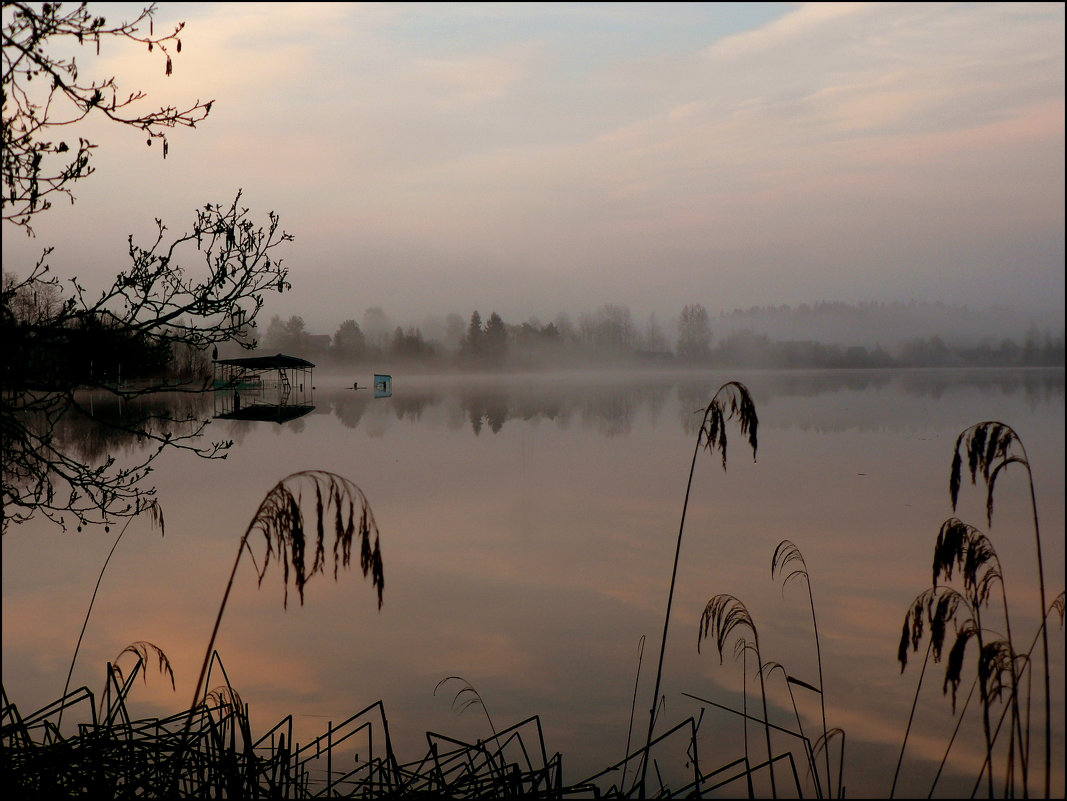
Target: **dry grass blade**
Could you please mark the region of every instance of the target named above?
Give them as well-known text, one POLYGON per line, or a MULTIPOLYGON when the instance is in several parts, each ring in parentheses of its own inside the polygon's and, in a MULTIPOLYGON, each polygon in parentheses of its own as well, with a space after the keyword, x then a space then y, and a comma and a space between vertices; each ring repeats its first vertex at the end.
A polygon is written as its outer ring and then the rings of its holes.
MULTIPOLYGON (((76 645, 62 695, 66 696, 80 648, 104 574, 114 553, 123 537, 128 527, 134 518, 130 517, 123 526, 116 538, 105 560, 97 579, 76 645)), ((163 513, 161 507, 155 498, 147 506, 153 526, 158 526, 162 537, 165 533, 163 513)), ((59 720, 61 724, 63 715, 61 710, 59 720)))

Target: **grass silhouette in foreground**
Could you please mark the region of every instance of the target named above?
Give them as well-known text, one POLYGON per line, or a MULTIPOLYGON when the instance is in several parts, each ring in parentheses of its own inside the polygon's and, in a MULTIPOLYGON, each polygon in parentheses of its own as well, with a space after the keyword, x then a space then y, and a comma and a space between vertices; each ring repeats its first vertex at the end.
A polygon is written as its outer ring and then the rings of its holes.
MULTIPOLYGON (((738 710, 686 693, 682 694, 741 716, 744 722, 744 773, 749 797, 756 797, 751 777, 765 765, 768 769, 772 794, 777 798, 778 790, 773 764, 787 757, 792 765, 791 750, 775 756, 772 750, 771 729, 800 740, 817 797, 844 797, 843 779, 845 732, 839 728, 827 729, 822 687, 821 654, 818 643, 818 631, 810 585, 808 595, 819 662, 819 687, 791 675, 781 663, 764 660, 755 623, 747 607, 735 596, 723 593, 710 598, 701 615, 698 627, 697 650, 706 638, 714 641, 722 663, 725 650, 732 641, 734 656, 743 663, 742 708, 738 710), (771 723, 768 715, 765 678, 776 672, 781 672, 792 705, 797 727, 795 731, 771 723), (800 687, 820 696, 823 730, 813 745, 805 733, 792 687, 800 687), (749 715, 747 707, 747 657, 750 652, 756 657, 763 717, 759 719, 749 715), (754 766, 750 758, 747 727, 749 720, 763 724, 768 761, 754 766), (833 789, 829 752, 830 740, 840 739, 836 796, 833 789), (821 751, 824 755, 825 779, 821 776, 817 760, 821 751)), ((810 581, 803 555, 791 540, 782 540, 775 549, 771 562, 772 579, 784 575, 783 591, 790 581, 801 578, 810 581)), ((795 789, 800 793, 799 782, 795 789)))
POLYGON ((326 471, 312 470, 291 474, 276 484, 262 501, 242 537, 205 654, 181 740, 175 755, 173 780, 176 785, 180 777, 187 736, 199 706, 220 625, 241 559, 246 550, 254 560, 250 540, 256 532, 263 537, 265 548, 262 565, 255 564, 260 586, 274 557, 281 563, 287 606, 290 571, 302 605, 305 585, 314 574, 325 572, 327 527, 332 531, 333 572, 335 581, 340 567, 350 567, 353 544, 358 548, 360 566, 364 577, 370 576, 381 609, 384 577, 377 524, 364 492, 350 480, 326 471))
MULTIPOLYGON (((929 657, 939 662, 949 638, 950 622, 954 636, 948 654, 942 691, 947 695, 951 688, 954 715, 969 643, 976 644, 975 681, 959 713, 959 719, 940 765, 943 769, 974 691, 978 690, 986 755, 975 788, 985 779, 988 796, 995 795, 995 747, 1005 719, 1008 723, 1008 745, 1004 757, 1003 794, 1012 795, 1019 780, 1024 798, 1029 796, 1029 778, 1032 761, 1030 731, 1030 685, 1034 671, 1032 652, 1040 637, 1043 655, 1042 672, 1044 695, 1044 796, 1049 797, 1051 769, 1051 716, 1047 632, 1048 617, 1056 611, 1063 626, 1063 592, 1048 606, 1046 600, 1040 531, 1031 467, 1020 437, 1009 425, 995 421, 986 421, 963 430, 956 441, 950 475, 950 495, 953 511, 957 508, 965 461, 973 485, 981 478, 986 486, 986 522, 992 526, 995 485, 1003 470, 1014 463, 1024 467, 1028 478, 1036 548, 1039 598, 1041 606, 1038 629, 1030 646, 1023 652, 1016 647, 1001 564, 991 540, 984 533, 953 516, 943 523, 936 539, 932 568, 932 586, 915 597, 906 613, 898 653, 902 673, 907 665, 909 649, 916 653, 929 625, 929 641, 890 793, 894 793, 929 657), (995 592, 1002 604, 1004 635, 987 620, 995 592), (948 585, 956 571, 962 590, 948 585), (995 725, 996 702, 1004 704, 995 725)), ((941 773, 940 768, 934 780, 935 788, 941 773)))
MULTIPOLYGON (((701 616, 697 641, 698 653, 702 641, 710 636, 714 637, 721 665, 725 646, 732 637, 737 636, 735 654, 751 650, 756 656, 763 711, 763 719, 767 751, 768 766, 773 796, 778 797, 773 768, 773 754, 771 746, 764 677, 764 665, 760 651, 758 633, 749 611, 742 602, 732 595, 719 594, 709 599, 701 616), (751 642, 745 636, 742 629, 747 629, 751 636, 751 642)), ((753 794, 750 773, 747 773, 749 795, 753 794)), ((750 763, 745 734, 746 766, 750 763)), ((744 725, 747 732, 747 718, 744 725)))
POLYGON ((649 712, 649 724, 641 770, 640 784, 641 794, 645 794, 649 757, 648 751, 651 747, 662 676, 664 658, 686 514, 694 476, 696 461, 702 445, 709 451, 720 450, 724 471, 727 463, 727 446, 726 421, 737 419, 741 434, 747 438, 756 459, 758 419, 755 406, 747 386, 734 380, 722 385, 705 408, 692 459, 678 533, 666 610, 654 689, 649 712))

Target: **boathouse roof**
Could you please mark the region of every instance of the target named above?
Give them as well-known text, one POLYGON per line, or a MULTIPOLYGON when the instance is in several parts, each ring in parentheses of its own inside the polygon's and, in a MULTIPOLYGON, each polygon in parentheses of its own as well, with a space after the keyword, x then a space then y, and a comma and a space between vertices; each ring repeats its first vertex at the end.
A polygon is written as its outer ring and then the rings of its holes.
POLYGON ((316 366, 311 362, 301 358, 278 353, 272 356, 263 356, 226 359, 217 359, 218 364, 228 365, 253 369, 288 369, 311 368, 316 366))

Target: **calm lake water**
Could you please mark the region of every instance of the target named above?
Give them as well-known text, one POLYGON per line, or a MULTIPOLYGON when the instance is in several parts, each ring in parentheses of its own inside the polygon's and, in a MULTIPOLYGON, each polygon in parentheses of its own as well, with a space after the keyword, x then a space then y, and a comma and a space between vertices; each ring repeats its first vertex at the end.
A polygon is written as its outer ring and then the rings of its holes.
MULTIPOLYGON (((642 637, 646 635, 631 748, 644 740, 674 549, 699 412, 724 380, 741 379, 753 393, 760 421, 758 462, 731 423, 727 472, 716 455, 701 453, 694 480, 666 656, 658 732, 704 710, 699 730, 700 762, 705 769, 743 756, 740 719, 682 693, 740 708, 743 670, 729 649, 722 663, 710 640, 697 652, 697 624, 709 597, 728 592, 744 601, 757 625, 762 656, 813 685, 819 681, 804 584, 771 581, 770 558, 782 538, 799 545, 810 573, 821 638, 828 723, 847 731, 844 779, 849 796, 881 796, 889 790, 923 655, 917 653, 902 676, 895 654, 909 601, 929 585, 932 548, 940 524, 951 515, 948 478, 956 434, 971 424, 995 418, 1015 427, 1030 454, 1042 531, 1048 601, 1064 588, 1064 372, 1060 370, 670 374, 559 374, 530 376, 424 377, 394 373, 394 397, 378 400, 350 388, 352 377, 317 374, 313 413, 285 424, 215 420, 207 436, 236 441, 226 461, 208 461, 168 452, 152 474, 166 517, 165 538, 140 519, 130 525, 104 576, 71 684, 101 688, 106 664, 131 642, 146 639, 164 649, 175 669, 177 692, 154 670, 132 692, 136 715, 167 715, 186 708, 241 536, 260 501, 277 481, 296 470, 323 469, 348 477, 366 493, 380 527, 386 583, 382 610, 358 569, 312 579, 302 607, 293 591, 284 610, 282 574, 275 563, 259 588, 254 565, 242 563, 217 644, 230 679, 249 707, 254 731, 263 732, 290 712, 302 742, 381 698, 400 760, 415 760, 426 752, 428 730, 472 741, 492 734, 480 707, 452 710, 457 681, 433 692, 440 679, 457 674, 476 687, 497 729, 539 714, 549 752, 562 751, 565 782, 574 783, 624 757, 642 637)), ((36 522, 15 528, 3 538, 3 684, 24 714, 59 698, 92 590, 119 528, 61 532, 36 522)), ((1034 636, 1038 609, 1034 538, 1024 471, 1010 468, 999 484, 992 529, 985 524, 984 491, 964 484, 958 515, 989 533, 1002 561, 1015 630, 1034 636)), ((929 668, 897 795, 927 793, 953 725, 950 699, 942 695, 943 664, 929 668)), ((972 709, 937 794, 969 794, 983 755, 979 718, 972 709)), ((1049 631, 1055 727, 1053 794, 1064 794, 1064 634, 1056 625, 1049 631)), ((665 782, 684 783, 686 758, 682 739, 656 753, 665 782)), ((768 678, 771 722, 796 725, 781 673, 768 678)), ((809 736, 818 729, 818 700, 800 688, 795 698, 809 736)), ((129 455, 128 444, 86 440, 84 448, 129 455)), ((1035 763, 1040 752, 1040 695, 1035 684, 1035 763)), ((749 731, 754 756, 764 757, 762 729, 749 731)), ((969 667, 960 690, 963 699, 974 673, 969 667)), ((749 674, 749 705, 759 704, 749 674)))

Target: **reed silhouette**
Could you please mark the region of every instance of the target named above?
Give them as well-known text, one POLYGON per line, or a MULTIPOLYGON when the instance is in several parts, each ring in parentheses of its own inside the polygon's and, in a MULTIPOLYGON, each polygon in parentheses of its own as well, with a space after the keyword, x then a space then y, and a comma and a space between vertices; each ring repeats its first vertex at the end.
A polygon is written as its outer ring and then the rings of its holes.
MULTIPOLYGON (((935 550, 933 586, 917 595, 905 617, 898 653, 902 673, 906 666, 909 646, 914 651, 918 650, 927 622, 930 630, 930 652, 935 662, 939 662, 951 638, 942 690, 947 695, 951 689, 952 708, 955 715, 967 647, 973 639, 977 647, 977 684, 980 694, 986 754, 988 790, 991 797, 994 793, 992 762, 993 740, 990 724, 990 706, 1003 692, 1003 670, 1011 674, 1010 687, 1016 687, 1014 650, 1009 640, 989 640, 992 629, 983 622, 983 610, 988 608, 993 589, 999 584, 1003 593, 1003 579, 999 561, 987 538, 953 518, 943 524, 935 550), (962 571, 963 591, 936 582, 944 571, 946 579, 951 578, 951 564, 958 560, 967 567, 962 571), (946 564, 950 543, 956 543, 955 556, 946 564)), ((1015 744, 1015 725, 1012 729, 1012 752, 1015 744)), ((1010 764, 1005 776, 1012 774, 1010 764)))
MULTIPOLYGON (((148 664, 150 654, 155 654, 159 672, 169 678, 173 690, 175 686, 175 680, 173 670, 168 657, 160 647, 148 641, 136 641, 123 648, 112 662, 112 669, 119 681, 124 680, 124 673, 120 666, 120 660, 127 653, 134 655, 141 662, 143 666, 148 664)), ((147 671, 142 671, 142 678, 147 684, 147 671)))
MULTIPOLYGON (((840 738, 841 744, 839 751, 837 784, 838 788, 837 798, 845 798, 845 788, 843 782, 843 768, 845 756, 845 731, 841 728, 835 727, 830 729, 820 736, 816 742, 813 751, 813 764, 820 751, 828 753, 830 740, 836 737, 840 738)), ((826 781, 829 782, 829 776, 826 781)))
POLYGON ((961 481, 962 461, 961 450, 965 452, 972 485, 977 485, 978 475, 982 477, 986 487, 987 524, 992 527, 994 504, 994 489, 1001 472, 1014 463, 1025 468, 1030 497, 1035 539, 1040 608, 1040 632, 1042 644, 1045 725, 1044 730, 1045 759, 1044 764, 1044 794, 1047 798, 1050 793, 1051 753, 1051 723, 1050 678, 1046 618, 1049 611, 1046 595, 1039 521, 1031 465, 1023 442, 1013 428, 998 421, 985 421, 967 428, 958 436, 954 451, 950 477, 950 494, 954 512, 956 509, 961 481))
POLYGON ((932 586, 915 597, 905 616, 898 653, 902 673, 907 665, 909 649, 916 653, 929 626, 929 643, 915 693, 890 794, 895 790, 929 658, 939 663, 950 638, 942 692, 951 695, 954 715, 969 643, 975 642, 975 677, 934 781, 935 787, 976 688, 981 708, 985 758, 977 781, 984 781, 990 798, 996 790, 994 750, 1005 719, 1008 725, 1008 743, 1004 757, 1003 782, 1005 796, 1014 793, 1017 780, 1027 798, 1032 761, 1030 733, 1031 680, 1035 669, 1031 653, 1040 638, 1043 658, 1041 672, 1044 694, 1044 796, 1049 796, 1051 769, 1051 714, 1047 635, 1048 617, 1059 610, 1062 624, 1062 593, 1049 607, 1046 600, 1040 528, 1030 462, 1020 437, 1009 425, 995 421, 986 421, 965 429, 956 439, 949 479, 952 508, 956 511, 965 467, 973 484, 984 483, 987 524, 992 525, 996 484, 1005 469, 1014 463, 1024 468, 1028 479, 1036 549, 1038 588, 1041 613, 1033 644, 1023 652, 1017 649, 1001 563, 989 536, 954 516, 943 523, 936 538, 932 566, 932 586), (1004 635, 988 620, 995 594, 999 597, 1004 635), (994 726, 995 704, 1003 705, 994 726), (956 572, 959 588, 948 585, 956 572))
POLYGON ((325 572, 327 524, 332 530, 333 573, 336 580, 340 567, 349 568, 354 541, 359 550, 360 567, 365 578, 370 575, 381 608, 384 577, 377 524, 366 497, 360 488, 346 478, 325 471, 313 470, 291 474, 276 484, 262 501, 242 537, 209 641, 180 742, 174 757, 173 783, 176 789, 195 712, 202 703, 201 695, 213 656, 216 639, 242 556, 247 551, 254 560, 250 540, 257 533, 263 537, 265 549, 261 566, 256 564, 260 587, 273 557, 281 563, 285 588, 284 606, 287 607, 290 571, 302 605, 305 585, 314 574, 325 572))
POLYGON ((649 759, 648 752, 652 744, 657 701, 659 697, 670 617, 677 578, 678 566, 687 510, 693 482, 697 457, 702 446, 712 452, 719 450, 724 471, 727 463, 727 445, 726 422, 733 419, 737 419, 742 436, 746 436, 756 460, 758 419, 755 405, 746 386, 738 381, 730 381, 721 386, 704 409, 701 424, 698 432, 690 469, 677 538, 652 701, 649 712, 649 724, 645 747, 645 757, 642 761, 640 782, 641 794, 645 792, 649 759))
POLYGON ((256 566, 260 586, 273 557, 281 563, 285 588, 284 606, 287 606, 290 571, 302 605, 305 586, 312 576, 325 571, 326 555, 326 525, 332 529, 333 574, 336 581, 340 567, 349 568, 354 543, 358 547, 360 567, 364 577, 370 576, 381 609, 384 578, 378 528, 370 506, 362 490, 348 479, 325 471, 313 470, 291 474, 277 483, 262 501, 240 541, 238 551, 219 609, 192 700, 193 708, 198 704, 219 628, 242 556, 247 550, 253 559, 250 539, 257 533, 263 537, 265 548, 262 564, 256 566), (312 512, 310 520, 305 518, 306 512, 312 512))

